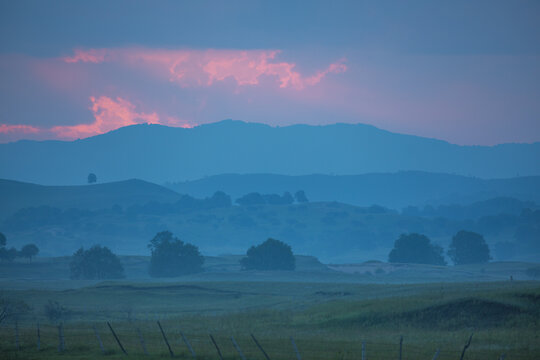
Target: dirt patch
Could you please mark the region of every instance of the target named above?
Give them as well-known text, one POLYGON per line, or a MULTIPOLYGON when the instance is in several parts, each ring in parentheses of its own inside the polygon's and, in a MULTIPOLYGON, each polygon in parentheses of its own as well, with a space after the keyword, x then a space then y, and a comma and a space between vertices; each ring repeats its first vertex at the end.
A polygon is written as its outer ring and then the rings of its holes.
POLYGON ((410 326, 429 329, 434 328, 451 330, 469 328, 479 329, 497 327, 503 327, 514 318, 524 315, 530 319, 535 319, 535 314, 529 310, 515 305, 489 300, 474 298, 464 298, 440 304, 403 312, 379 313, 369 313, 351 318, 327 321, 328 326, 353 326, 369 327, 376 326, 410 326))
POLYGON ((509 318, 526 312, 519 307, 514 305, 488 300, 473 298, 466 298, 457 300, 443 304, 428 307, 421 309, 402 313, 400 319, 416 324, 415 325, 431 327, 433 326, 449 328, 456 328, 473 327, 477 328, 484 327, 490 327, 504 324, 509 318))

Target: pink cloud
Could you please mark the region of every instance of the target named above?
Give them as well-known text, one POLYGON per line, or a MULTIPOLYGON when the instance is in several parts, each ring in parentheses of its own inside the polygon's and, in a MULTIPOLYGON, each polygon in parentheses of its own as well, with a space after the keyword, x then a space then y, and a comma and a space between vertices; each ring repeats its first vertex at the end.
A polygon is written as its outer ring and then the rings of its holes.
POLYGON ((333 73, 338 74, 346 71, 345 58, 329 65, 325 70, 319 71, 313 76, 305 76, 296 70, 296 64, 292 62, 279 62, 275 60, 281 51, 275 50, 162 50, 139 48, 128 48, 124 49, 103 49, 75 50, 74 56, 62 58, 67 63, 87 62, 97 63, 106 62, 114 62, 146 71, 166 78, 170 81, 178 84, 183 87, 204 86, 211 86, 216 82, 231 79, 235 81, 238 86, 259 85, 263 77, 274 77, 281 88, 293 88, 299 90, 318 84, 326 75, 333 73))
POLYGON ((105 56, 107 52, 105 49, 92 49, 88 50, 76 49, 74 51, 74 55, 70 57, 64 57, 63 60, 68 63, 86 62, 95 63, 100 63, 105 61, 105 56))
POLYGON ((14 125, 0 124, 0 133, 5 134, 10 133, 19 134, 54 135, 59 138, 72 139, 83 138, 105 133, 125 126, 146 123, 188 128, 193 127, 190 123, 175 117, 169 116, 160 117, 156 112, 149 113, 137 112, 134 104, 127 100, 120 97, 115 99, 105 96, 96 97, 89 97, 92 104, 90 108, 94 117, 94 122, 87 124, 81 124, 65 126, 56 126, 49 128, 44 128, 27 125, 14 125))
POLYGON ((81 138, 101 134, 126 126, 144 123, 153 124, 158 124, 181 127, 191 127, 189 123, 173 117, 168 116, 161 120, 157 113, 145 113, 135 111, 135 105, 125 99, 118 97, 115 99, 105 96, 100 96, 99 98, 89 97, 92 103, 91 110, 94 116, 94 122, 87 124, 81 124, 70 126, 55 126, 50 130, 61 138, 81 138))
POLYGON ((115 100, 105 96, 98 97, 100 98, 91 97, 92 105, 90 108, 94 115, 95 120, 89 124, 81 124, 70 126, 55 126, 50 130, 61 138, 75 138, 86 137, 104 133, 122 127, 142 123, 150 123, 154 124, 159 123, 159 116, 155 113, 148 114, 136 112, 133 104, 126 100, 118 97, 115 100))
POLYGON ((27 134, 38 133, 40 132, 40 128, 34 126, 28 125, 16 125, 0 124, 0 133, 6 134, 9 133, 20 133, 27 134))

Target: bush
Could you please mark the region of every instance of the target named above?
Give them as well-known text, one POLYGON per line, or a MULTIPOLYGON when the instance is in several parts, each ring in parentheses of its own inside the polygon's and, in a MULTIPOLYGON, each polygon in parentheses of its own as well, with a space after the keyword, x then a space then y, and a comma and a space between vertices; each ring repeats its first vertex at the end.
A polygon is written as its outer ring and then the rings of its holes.
POLYGON ((241 259, 240 262, 243 270, 295 270, 295 259, 291 247, 285 243, 275 239, 269 238, 266 241, 259 245, 250 247, 247 252, 247 257, 241 259))
POLYGON ((395 241, 394 247, 389 254, 389 262, 394 263, 414 263, 421 264, 446 265, 443 255, 443 250, 440 246, 431 243, 430 239, 424 235, 415 233, 403 234, 395 241))
POLYGON ((54 323, 62 322, 68 319, 71 315, 71 311, 67 308, 59 303, 55 301, 49 300, 47 304, 45 304, 44 309, 44 313, 48 320, 54 323))
POLYGON ((148 246, 151 251, 151 259, 149 273, 152 277, 173 277, 186 274, 201 272, 204 259, 200 253, 198 247, 188 243, 185 243, 177 238, 169 231, 164 231, 156 234, 148 246))
POLYGON ((70 263, 71 279, 105 279, 124 278, 124 269, 118 257, 106 247, 102 247, 98 245, 95 245, 86 251, 82 247, 74 253, 72 261, 70 263))
POLYGON ((456 265, 464 264, 485 263, 491 259, 489 248, 482 235, 472 232, 461 230, 453 238, 448 250, 448 255, 456 265))

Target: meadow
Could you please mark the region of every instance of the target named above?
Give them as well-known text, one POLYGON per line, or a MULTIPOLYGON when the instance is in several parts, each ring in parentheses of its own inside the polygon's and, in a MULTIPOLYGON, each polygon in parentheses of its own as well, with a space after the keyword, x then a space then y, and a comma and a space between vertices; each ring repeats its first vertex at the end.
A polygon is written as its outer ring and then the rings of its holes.
MULTIPOLYGON (((497 359, 504 353, 507 359, 540 359, 540 283, 536 281, 481 281, 482 269, 460 269, 469 276, 469 281, 451 282, 444 278, 427 283, 391 282, 392 274, 371 275, 339 272, 326 269, 306 257, 296 272, 240 272, 234 269, 225 270, 233 261, 215 258, 207 264, 209 268, 205 273, 165 280, 127 278, 121 281, 101 281, 47 280, 42 262, 39 274, 29 272, 15 281, 5 268, 0 268, 3 297, 27 301, 32 310, 17 321, 20 349, 17 351, 14 319, 1 323, 0 342, 2 358, 21 359, 162 358, 171 357, 156 321, 161 324, 176 358, 192 358, 181 334, 187 338, 198 359, 218 359, 218 353, 208 334, 212 334, 225 359, 241 359, 230 340, 232 336, 248 359, 266 359, 251 337, 252 333, 271 359, 292 359, 296 357, 290 337, 294 339, 302 359, 360 359, 364 342, 366 359, 399 359, 400 337, 402 337, 402 359, 432 359, 438 349, 438 359, 459 359, 470 334, 475 333, 464 359, 497 359), (56 301, 70 311, 62 321, 65 340, 65 352, 58 353, 59 336, 58 321, 51 321, 45 316, 44 307, 50 301, 56 301), (128 354, 123 355, 106 322, 111 324, 128 354), (37 351, 37 323, 40 327, 41 345, 37 351), (94 327, 102 340, 105 352, 101 351, 94 327), (145 355, 139 336, 140 331, 149 355, 145 355)), ((482 273, 502 272, 507 263, 489 265, 482 273)), ((416 272, 429 272, 431 268, 427 267, 416 272)), ((514 264, 512 271, 518 273, 514 264)))

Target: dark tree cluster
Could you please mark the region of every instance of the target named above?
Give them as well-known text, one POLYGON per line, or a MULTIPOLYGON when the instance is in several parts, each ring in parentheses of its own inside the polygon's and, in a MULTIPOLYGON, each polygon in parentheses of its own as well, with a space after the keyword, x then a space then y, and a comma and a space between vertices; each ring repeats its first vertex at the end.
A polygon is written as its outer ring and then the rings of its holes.
MULTIPOLYGON (((396 263, 410 263, 440 265, 446 265, 444 258, 442 247, 431 243, 430 239, 424 235, 415 233, 403 234, 395 241, 394 247, 389 254, 389 262, 396 263)), ((489 248, 482 235, 472 232, 461 230, 454 236, 447 252, 448 256, 456 265, 482 263, 488 262, 491 258, 489 248)))
POLYGON ((414 233, 410 234, 402 234, 395 242, 394 247, 389 254, 389 262, 394 263, 414 263, 423 264, 446 265, 446 261, 444 259, 442 247, 431 243, 430 239, 424 235, 414 233))
POLYGON ((25 258, 30 260, 34 257, 39 253, 39 248, 34 244, 28 244, 23 246, 20 251, 17 251, 15 247, 7 248, 7 240, 6 236, 2 233, 0 233, 0 260, 9 262, 13 261, 17 258, 25 258))
POLYGON ((307 198, 304 191, 300 190, 295 193, 294 198, 290 192, 284 192, 281 196, 277 194, 261 194, 257 192, 249 193, 239 198, 235 202, 239 205, 245 206, 262 205, 266 204, 273 205, 288 205, 293 204, 295 200, 299 203, 304 203, 309 202, 307 198))
POLYGON ((182 241, 176 237, 169 231, 164 231, 158 233, 150 242, 148 246, 151 251, 151 257, 149 273, 152 277, 172 277, 200 272, 202 271, 202 266, 204 262, 204 258, 200 253, 198 248, 194 245, 182 241))
POLYGON ((461 230, 453 238, 448 250, 448 255, 453 262, 458 265, 463 264, 486 263, 491 259, 489 248, 482 235, 472 232, 461 230))
POLYGON ((202 199, 198 199, 188 195, 183 195, 176 203, 166 203, 152 202, 142 205, 134 205, 127 208, 125 213, 132 214, 145 214, 160 215, 178 213, 182 213, 195 210, 206 210, 210 209, 232 207, 232 202, 231 197, 222 191, 217 191, 210 197, 202 199))
POLYGON ((90 249, 86 250, 82 247, 73 254, 72 260, 70 263, 70 273, 72 279, 107 279, 124 278, 124 269, 119 259, 109 248, 97 245, 93 245, 90 249))
POLYGON ((290 246, 283 242, 275 239, 269 238, 264 242, 256 246, 250 247, 247 252, 247 256, 241 259, 240 263, 243 270, 294 270, 296 266, 294 256, 290 246))

